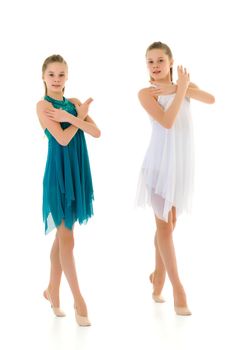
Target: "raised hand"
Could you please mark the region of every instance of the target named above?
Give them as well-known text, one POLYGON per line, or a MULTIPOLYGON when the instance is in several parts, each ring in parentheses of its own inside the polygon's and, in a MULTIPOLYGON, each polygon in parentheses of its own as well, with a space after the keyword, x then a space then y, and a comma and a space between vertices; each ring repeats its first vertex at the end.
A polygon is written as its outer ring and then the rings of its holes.
POLYGON ((85 119, 88 113, 89 108, 90 104, 93 100, 92 98, 88 98, 84 103, 80 104, 75 104, 78 114, 78 117, 83 120, 85 119))
POLYGON ((178 87, 184 89, 186 91, 189 85, 190 81, 190 76, 185 67, 184 69, 182 65, 181 65, 177 67, 178 78, 177 83, 178 87))

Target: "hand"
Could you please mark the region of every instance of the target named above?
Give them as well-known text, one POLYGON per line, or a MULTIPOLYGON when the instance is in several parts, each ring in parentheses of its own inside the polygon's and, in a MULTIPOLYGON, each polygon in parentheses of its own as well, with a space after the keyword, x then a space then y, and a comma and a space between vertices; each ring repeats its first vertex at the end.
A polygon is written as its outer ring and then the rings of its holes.
POLYGON ((83 120, 85 119, 88 113, 89 108, 90 104, 93 100, 94 99, 90 98, 88 99, 82 104, 75 104, 75 106, 77 110, 78 114, 78 117, 83 120))
POLYGON ((190 76, 186 69, 187 68, 183 68, 182 65, 177 67, 178 77, 177 83, 178 87, 180 87, 184 89, 186 91, 189 85, 190 81, 190 76))
MULTIPOLYGON (((151 95, 155 97, 161 95, 167 95, 174 94, 176 92, 177 86, 173 84, 157 84, 149 88, 149 91, 151 95)), ((155 82, 151 81, 149 82, 152 84, 155 82)))
POLYGON ((66 122, 69 114, 65 111, 64 110, 51 107, 51 108, 46 109, 45 112, 46 116, 50 119, 57 122, 66 122))

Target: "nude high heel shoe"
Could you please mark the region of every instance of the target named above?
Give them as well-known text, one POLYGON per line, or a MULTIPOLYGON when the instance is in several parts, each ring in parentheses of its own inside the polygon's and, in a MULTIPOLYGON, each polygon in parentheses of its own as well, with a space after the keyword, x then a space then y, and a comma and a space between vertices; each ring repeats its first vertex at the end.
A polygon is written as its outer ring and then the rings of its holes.
POLYGON ((77 322, 79 326, 85 327, 87 326, 91 326, 91 322, 89 320, 87 316, 81 316, 78 314, 76 306, 74 304, 75 314, 76 322, 77 322))
MULTIPOLYGON (((156 295, 153 293, 152 292, 152 297, 155 302, 158 303, 164 303, 165 301, 161 295, 156 295)), ((153 284, 154 282, 154 272, 150 274, 149 278, 151 283, 153 284)))
POLYGON ((50 293, 49 293, 48 289, 46 289, 43 294, 45 298, 46 299, 50 302, 52 310, 53 310, 54 314, 58 317, 62 317, 66 316, 64 312, 58 307, 54 307, 51 299, 50 293))

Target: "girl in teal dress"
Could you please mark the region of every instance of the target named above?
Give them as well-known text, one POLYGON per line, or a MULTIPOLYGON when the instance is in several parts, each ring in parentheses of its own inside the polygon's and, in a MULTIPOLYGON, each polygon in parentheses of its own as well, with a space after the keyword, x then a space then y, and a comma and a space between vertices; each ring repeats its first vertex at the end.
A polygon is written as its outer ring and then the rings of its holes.
POLYGON ((37 113, 42 127, 48 140, 48 153, 43 182, 43 217, 46 235, 56 227, 56 235, 51 252, 51 268, 49 284, 43 295, 49 301, 56 316, 66 316, 59 306, 59 289, 63 270, 67 279, 73 295, 76 320, 80 326, 87 326, 91 324, 88 318, 86 305, 79 288, 73 253, 74 239, 73 231, 75 222, 84 223, 93 215, 93 209, 92 202, 94 198, 90 166, 84 132, 96 137, 100 137, 100 131, 88 114, 89 106, 92 101, 91 97, 83 104, 77 98, 67 99, 63 96, 68 73, 67 62, 59 55, 52 55, 45 60, 42 69, 42 77, 45 87, 45 98, 37 103, 37 113))

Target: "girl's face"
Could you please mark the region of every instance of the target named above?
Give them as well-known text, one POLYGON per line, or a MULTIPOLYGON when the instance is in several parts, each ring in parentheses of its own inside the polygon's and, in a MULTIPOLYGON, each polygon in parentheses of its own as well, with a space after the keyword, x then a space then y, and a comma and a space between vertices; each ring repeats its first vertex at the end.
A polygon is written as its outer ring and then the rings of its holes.
POLYGON ((170 59, 168 55, 164 53, 165 52, 161 49, 153 49, 149 51, 148 50, 146 57, 148 70, 149 70, 150 77, 156 82, 156 81, 165 82, 171 82, 170 73, 170 69, 174 61, 170 59))
POLYGON ((57 94, 62 93, 65 86, 65 83, 68 77, 67 66, 65 63, 55 62, 53 63, 48 64, 47 68, 44 73, 43 78, 44 81, 47 87, 47 92, 49 93, 53 93, 57 94))

